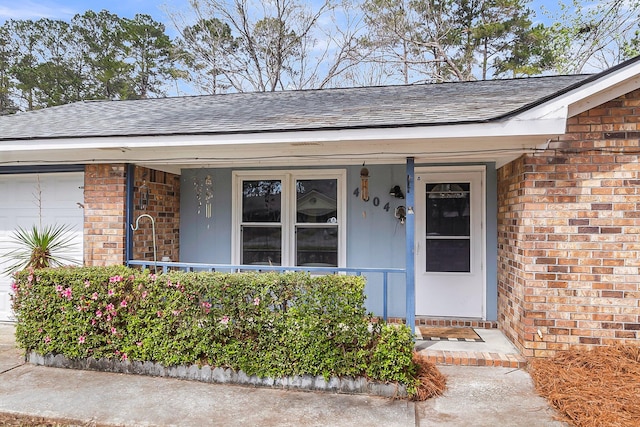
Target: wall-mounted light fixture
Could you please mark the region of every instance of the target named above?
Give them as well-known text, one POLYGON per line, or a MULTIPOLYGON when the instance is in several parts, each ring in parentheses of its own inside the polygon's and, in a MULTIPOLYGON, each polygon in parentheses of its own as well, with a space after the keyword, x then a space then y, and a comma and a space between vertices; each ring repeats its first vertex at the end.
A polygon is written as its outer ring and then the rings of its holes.
POLYGON ((396 198, 403 199, 405 198, 404 194, 401 189, 399 185, 394 185, 396 186, 392 187, 389 193, 389 195, 394 197, 396 198))
POLYGON ((143 180, 143 184, 139 187, 138 192, 139 190, 139 209, 142 210, 146 210, 148 206, 149 200, 149 188, 146 184, 146 180, 143 180))

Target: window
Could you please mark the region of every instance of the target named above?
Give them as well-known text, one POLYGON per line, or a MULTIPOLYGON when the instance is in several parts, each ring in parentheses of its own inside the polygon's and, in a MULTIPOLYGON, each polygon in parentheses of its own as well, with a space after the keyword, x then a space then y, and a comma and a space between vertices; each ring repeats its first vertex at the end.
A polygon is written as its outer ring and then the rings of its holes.
POLYGON ((471 264, 471 234, 470 183, 439 183, 426 185, 426 271, 433 272, 470 272, 471 264))
POLYGON ((344 238, 345 234, 345 171, 297 171, 287 172, 255 171, 234 173, 234 187, 237 193, 234 199, 234 263, 249 265, 320 266, 344 266, 345 248, 344 238))

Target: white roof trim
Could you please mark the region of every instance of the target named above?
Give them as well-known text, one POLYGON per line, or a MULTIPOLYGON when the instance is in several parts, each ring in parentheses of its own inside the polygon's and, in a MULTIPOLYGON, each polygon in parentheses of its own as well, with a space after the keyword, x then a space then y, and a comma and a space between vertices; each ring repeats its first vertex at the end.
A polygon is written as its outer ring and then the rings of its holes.
POLYGON ((124 150, 140 148, 187 147, 208 146, 286 143, 301 144, 319 142, 373 141, 387 140, 400 141, 460 138, 514 137, 520 136, 553 135, 564 132, 566 115, 561 114, 529 121, 520 120, 519 116, 509 120, 484 123, 439 126, 405 127, 378 129, 358 129, 288 132, 274 132, 221 135, 185 135, 163 136, 121 137, 47 139, 24 140, 0 144, 0 152, 21 152, 37 150, 82 150, 89 149, 124 150))

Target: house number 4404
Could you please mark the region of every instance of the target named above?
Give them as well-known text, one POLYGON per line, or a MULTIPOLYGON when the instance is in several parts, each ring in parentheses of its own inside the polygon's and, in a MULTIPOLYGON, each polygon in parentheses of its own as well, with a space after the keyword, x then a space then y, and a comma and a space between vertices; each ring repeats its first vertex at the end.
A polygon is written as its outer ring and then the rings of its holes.
MULTIPOLYGON (((373 205, 377 208, 380 204, 380 200, 379 197, 374 197, 372 200, 373 205)), ((360 190, 357 186, 356 188, 353 192, 354 197, 359 197, 360 195, 360 190)), ((383 207, 384 210, 388 212, 390 209, 390 205, 388 201, 383 207)))

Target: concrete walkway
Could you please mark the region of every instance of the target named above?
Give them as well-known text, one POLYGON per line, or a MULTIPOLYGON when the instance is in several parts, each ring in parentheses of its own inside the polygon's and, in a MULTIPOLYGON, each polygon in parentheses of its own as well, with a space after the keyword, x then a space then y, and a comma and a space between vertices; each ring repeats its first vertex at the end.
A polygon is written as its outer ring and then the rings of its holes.
POLYGON ((79 424, 142 426, 301 426, 493 426, 497 425, 522 426, 564 426, 553 420, 553 412, 544 401, 534 393, 530 377, 525 371, 494 367, 442 366, 441 370, 448 378, 448 388, 444 396, 419 403, 365 396, 289 391, 209 384, 171 379, 41 367, 25 364, 13 340, 13 325, 0 324, 0 412, 72 420, 79 424))

